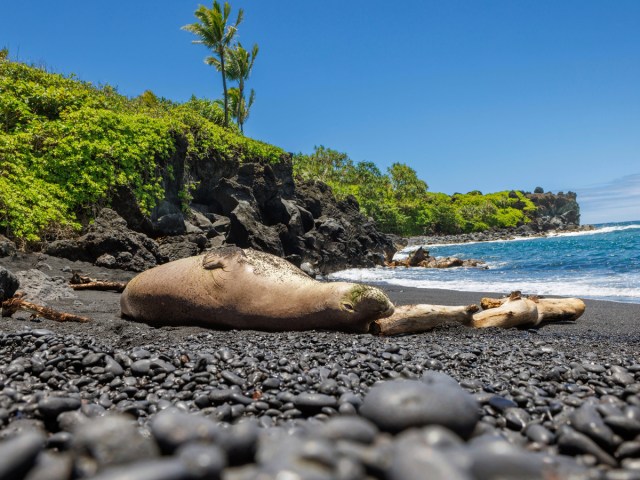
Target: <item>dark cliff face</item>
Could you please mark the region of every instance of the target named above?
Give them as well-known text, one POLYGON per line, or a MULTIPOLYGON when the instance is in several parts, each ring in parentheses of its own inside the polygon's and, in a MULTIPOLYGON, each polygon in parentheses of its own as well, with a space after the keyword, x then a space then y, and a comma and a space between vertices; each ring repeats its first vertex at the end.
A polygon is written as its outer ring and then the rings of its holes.
POLYGON ((580 226, 580 210, 576 193, 572 192, 565 193, 561 192, 555 194, 548 192, 546 193, 530 193, 526 196, 538 207, 533 219, 533 223, 538 226, 540 230, 544 231, 554 229, 570 229, 580 226))
MULTIPOLYGON (((234 245, 244 248, 250 247, 286 258, 310 273, 328 273, 349 267, 371 267, 383 263, 386 256, 393 255, 394 247, 388 236, 377 231, 375 225, 361 214, 357 203, 353 197, 339 203, 328 186, 320 182, 294 183, 291 160, 286 156, 280 163, 271 164, 258 161, 241 163, 231 161, 217 162, 213 159, 186 165, 178 159, 171 178, 167 178, 165 199, 155 208, 149 218, 141 214, 130 192, 124 190, 112 199, 113 209, 123 217, 130 229, 155 238, 158 244, 156 259, 158 263, 196 254, 213 246, 234 245), (181 195, 187 183, 193 185, 188 204, 181 195)), ((80 255, 83 245, 65 245, 53 246, 62 252, 76 251, 80 255)), ((130 268, 120 263, 119 268, 130 268)))

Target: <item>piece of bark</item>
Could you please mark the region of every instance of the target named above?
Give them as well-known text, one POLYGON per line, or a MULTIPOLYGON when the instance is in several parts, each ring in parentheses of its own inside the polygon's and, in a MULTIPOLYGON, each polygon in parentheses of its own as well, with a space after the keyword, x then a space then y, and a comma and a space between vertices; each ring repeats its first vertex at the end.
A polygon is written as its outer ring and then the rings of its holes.
POLYGON ((389 317, 376 320, 370 327, 371 333, 388 336, 401 334, 418 333, 430 330, 439 325, 451 322, 461 323, 466 325, 471 323, 474 313, 480 309, 477 305, 461 306, 449 306, 422 304, 408 305, 396 307, 394 313, 389 317))
POLYGON ((10 317, 18 311, 23 310, 32 312, 47 319, 60 322, 74 322, 85 323, 90 321, 90 318, 68 313, 57 311, 49 307, 38 305, 23 299, 21 294, 17 294, 2 303, 2 317, 10 317))

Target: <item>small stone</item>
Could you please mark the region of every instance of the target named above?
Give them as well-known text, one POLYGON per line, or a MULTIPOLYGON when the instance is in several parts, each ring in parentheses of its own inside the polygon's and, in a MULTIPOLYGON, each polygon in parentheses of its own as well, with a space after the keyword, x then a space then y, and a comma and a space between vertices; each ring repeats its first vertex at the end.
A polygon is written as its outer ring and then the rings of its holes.
POLYGON ((203 479, 213 479, 220 478, 221 473, 226 465, 226 459, 224 453, 220 447, 216 445, 199 443, 189 443, 181 447, 176 451, 176 455, 183 463, 194 478, 203 479))
POLYGON ((54 420, 63 412, 75 410, 79 409, 81 405, 81 401, 77 398, 69 397, 48 397, 38 401, 38 409, 43 417, 48 420, 54 420))
POLYGON ((192 441, 210 442, 214 442, 221 437, 220 428, 211 420, 207 418, 186 413, 174 408, 169 408, 157 414, 153 419, 151 423, 151 431, 156 441, 164 453, 171 453, 184 443, 192 441))
POLYGON ((335 397, 323 394, 303 392, 296 396, 293 401, 295 407, 304 413, 317 413, 324 407, 337 407, 337 401, 335 397))
POLYGON ((122 466, 113 467, 105 470, 98 475, 94 476, 92 480, 192 480, 194 477, 188 467, 181 459, 173 458, 162 458, 154 460, 147 460, 139 461, 122 466))

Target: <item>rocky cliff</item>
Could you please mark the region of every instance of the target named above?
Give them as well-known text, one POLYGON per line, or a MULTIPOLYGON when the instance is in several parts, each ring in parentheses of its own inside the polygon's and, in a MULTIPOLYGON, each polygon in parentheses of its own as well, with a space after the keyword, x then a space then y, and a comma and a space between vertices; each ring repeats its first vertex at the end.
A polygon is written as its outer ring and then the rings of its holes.
POLYGON ((537 209, 531 223, 526 225, 535 231, 542 232, 552 230, 569 230, 577 228, 580 224, 580 210, 576 193, 572 192, 565 193, 561 192, 555 194, 547 192, 545 193, 529 193, 525 195, 535 204, 537 209))
POLYGON ((327 185, 319 182, 294 183, 290 157, 274 164, 257 161, 240 163, 229 161, 203 161, 187 164, 179 151, 174 157, 173 174, 165 179, 166 196, 149 216, 142 215, 130 190, 120 188, 112 200, 111 209, 104 209, 79 238, 54 241, 44 247, 47 254, 92 262, 102 265, 140 271, 160 263, 197 254, 208 248, 226 245, 249 247, 284 257, 310 274, 325 273, 351 267, 369 267, 384 263, 385 256, 393 255, 393 245, 387 236, 381 233, 359 211, 359 207, 353 197, 338 203, 327 185), (191 199, 185 202, 185 191, 191 199))

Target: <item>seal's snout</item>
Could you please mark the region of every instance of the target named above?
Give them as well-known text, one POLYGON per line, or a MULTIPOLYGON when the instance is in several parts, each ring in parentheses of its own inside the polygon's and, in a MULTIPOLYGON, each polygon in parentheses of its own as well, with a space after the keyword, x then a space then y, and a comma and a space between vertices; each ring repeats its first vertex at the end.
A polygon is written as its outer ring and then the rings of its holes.
POLYGON ((385 293, 377 288, 365 285, 356 284, 350 288, 343 303, 343 309, 356 313, 363 318, 367 318, 372 320, 389 316, 393 313, 394 307, 392 303, 385 293))

